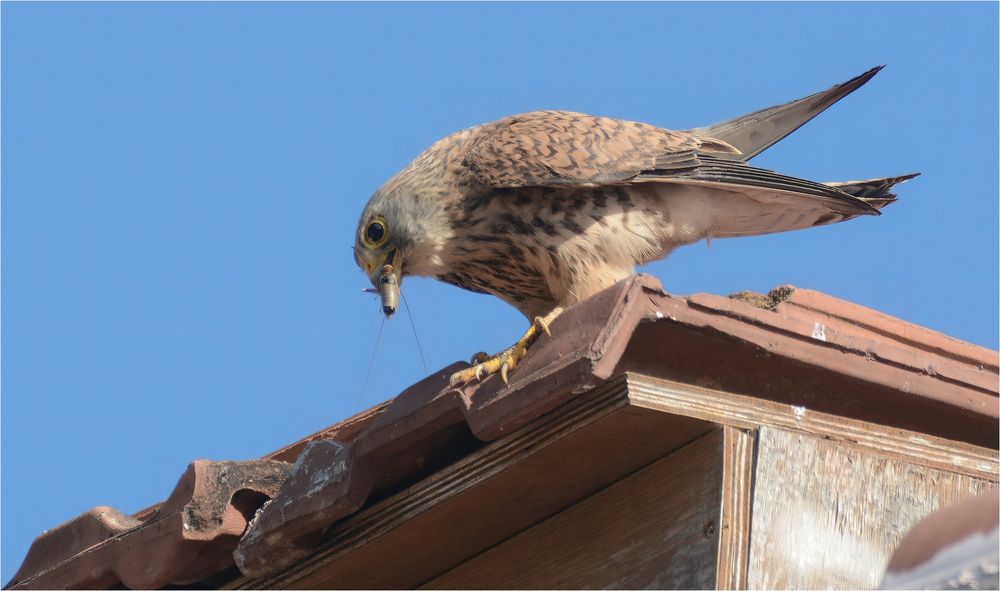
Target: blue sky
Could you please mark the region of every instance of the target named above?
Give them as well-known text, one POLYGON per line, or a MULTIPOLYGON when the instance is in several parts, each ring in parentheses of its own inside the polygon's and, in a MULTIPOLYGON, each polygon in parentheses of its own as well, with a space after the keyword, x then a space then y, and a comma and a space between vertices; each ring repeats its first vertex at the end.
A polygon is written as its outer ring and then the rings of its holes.
MULTIPOLYGON (((190 460, 255 458, 393 395, 423 375, 411 327, 402 313, 387 322, 367 393, 358 403, 381 317, 350 252, 358 214, 377 186, 435 140, 459 129, 517 112, 546 108, 574 110, 682 128, 702 125, 809 94, 883 63, 889 65, 872 82, 757 159, 756 164, 814 180, 845 180, 920 171, 925 175, 901 187, 901 200, 882 216, 796 233, 695 245, 648 267, 672 293, 762 291, 783 283, 818 289, 991 348, 998 347, 997 4, 458 4, 2 3, 2 17, 2 579, 12 577, 34 536, 98 504, 133 512, 165 498, 190 460)), ((403 286, 430 369, 510 344, 525 326, 519 314, 500 301, 427 280, 408 279, 403 286)))

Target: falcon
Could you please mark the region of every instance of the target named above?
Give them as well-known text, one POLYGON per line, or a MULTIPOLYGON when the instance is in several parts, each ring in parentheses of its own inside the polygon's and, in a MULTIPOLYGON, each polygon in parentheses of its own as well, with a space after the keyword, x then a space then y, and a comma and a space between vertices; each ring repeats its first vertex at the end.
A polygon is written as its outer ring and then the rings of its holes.
POLYGON ((648 124, 571 112, 548 110, 515 115, 460 131, 433 144, 373 194, 360 217, 354 249, 355 260, 381 295, 384 314, 393 314, 403 276, 428 276, 474 292, 491 294, 514 306, 530 320, 530 327, 514 345, 492 356, 477 352, 470 367, 451 376, 453 386, 500 372, 503 382, 532 345, 564 308, 587 298, 632 274, 636 266, 662 258, 678 247, 706 239, 761 235, 835 223, 872 214, 896 200, 891 188, 917 174, 848 182, 815 182, 752 166, 747 162, 871 79, 881 66, 827 90, 711 126, 675 132, 648 124))

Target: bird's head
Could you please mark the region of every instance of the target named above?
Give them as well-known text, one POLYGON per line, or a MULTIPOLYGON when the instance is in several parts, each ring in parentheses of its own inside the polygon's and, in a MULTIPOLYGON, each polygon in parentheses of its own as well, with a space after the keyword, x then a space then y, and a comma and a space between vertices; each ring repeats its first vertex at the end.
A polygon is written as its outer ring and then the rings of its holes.
POLYGON ((389 222, 383 214, 377 213, 370 214, 366 211, 359 224, 354 249, 355 259, 360 268, 366 273, 381 298, 384 313, 389 316, 395 312, 397 306, 398 292, 402 277, 403 270, 398 238, 393 235, 389 222))
POLYGON ((401 279, 407 275, 434 276, 443 265, 442 252, 452 232, 441 201, 424 197, 417 191, 403 183, 390 181, 373 195, 361 216, 356 234, 354 253, 357 264, 366 274, 381 297, 383 310, 387 316, 395 313, 401 279))

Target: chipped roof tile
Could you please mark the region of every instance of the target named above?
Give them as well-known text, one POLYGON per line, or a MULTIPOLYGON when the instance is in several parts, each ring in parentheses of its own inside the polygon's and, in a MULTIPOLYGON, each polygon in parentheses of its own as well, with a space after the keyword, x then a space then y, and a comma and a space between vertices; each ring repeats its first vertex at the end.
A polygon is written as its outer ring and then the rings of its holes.
POLYGON ((224 568, 231 563, 231 554, 251 517, 266 498, 275 495, 291 466, 270 459, 239 462, 213 462, 198 460, 190 465, 167 500, 144 521, 128 517, 113 509, 98 507, 40 536, 33 544, 24 563, 8 586, 21 589, 94 588, 113 586, 119 581, 130 588, 158 588, 171 583, 195 582, 224 568))

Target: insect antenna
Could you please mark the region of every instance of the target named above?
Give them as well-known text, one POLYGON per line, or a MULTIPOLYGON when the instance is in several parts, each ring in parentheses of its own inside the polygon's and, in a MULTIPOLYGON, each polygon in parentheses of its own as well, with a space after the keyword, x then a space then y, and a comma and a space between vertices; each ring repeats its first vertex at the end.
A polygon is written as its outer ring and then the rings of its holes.
POLYGON ((404 295, 400 292, 401 297, 409 319, 420 358, 425 376, 429 374, 420 342, 417 333, 411 311, 404 295))
POLYGON ((361 392, 356 402, 354 412, 355 414, 360 410, 360 406, 365 394, 370 378, 375 361, 379 345, 385 322, 385 317, 383 314, 380 324, 371 358, 361 392))

